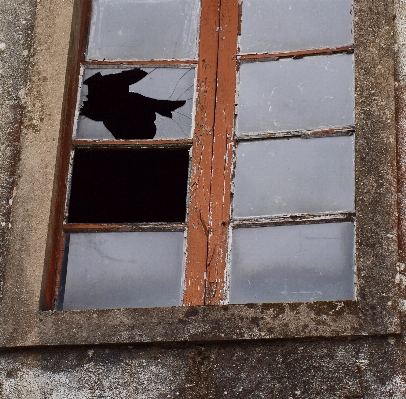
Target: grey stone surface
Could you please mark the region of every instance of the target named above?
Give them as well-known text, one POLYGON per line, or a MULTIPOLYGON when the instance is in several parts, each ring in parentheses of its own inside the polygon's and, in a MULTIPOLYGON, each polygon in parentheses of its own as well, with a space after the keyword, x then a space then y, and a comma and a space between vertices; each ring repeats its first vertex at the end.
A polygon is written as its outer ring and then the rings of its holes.
POLYGON ((214 398, 321 399, 352 398, 375 399, 400 399, 406 396, 406 384, 401 353, 403 343, 400 337, 387 337, 346 340, 330 340, 320 341, 286 340, 196 345, 135 346, 29 349, 2 352, 0 359, 1 397, 5 399, 27 398, 34 399, 136 398, 143 399, 174 398, 201 399, 214 398))
POLYGON ((0 297, 3 292, 4 265, 6 260, 7 242, 12 222, 10 216, 14 193, 17 163, 19 158, 20 146, 20 136, 23 114, 26 104, 27 87, 32 47, 32 41, 36 2, 32 0, 18 0, 14 1, 0 0, 0 134, 0 297))

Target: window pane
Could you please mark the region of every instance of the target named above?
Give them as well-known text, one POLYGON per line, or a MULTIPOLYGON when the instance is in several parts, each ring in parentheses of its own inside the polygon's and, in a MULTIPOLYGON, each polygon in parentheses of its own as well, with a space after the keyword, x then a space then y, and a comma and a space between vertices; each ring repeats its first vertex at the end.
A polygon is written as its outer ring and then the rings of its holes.
POLYGON ((191 138, 192 128, 192 115, 195 74, 195 68, 164 68, 125 68, 106 68, 102 69, 88 68, 84 70, 83 79, 80 95, 80 104, 76 133, 76 138, 81 139, 169 139, 191 138))
POLYGON ((197 54, 197 43, 200 12, 200 1, 196 0, 99 0, 92 2, 93 9, 87 54, 87 58, 93 60, 139 60, 162 59, 195 59, 197 54))
POLYGON ((354 87, 353 54, 336 54, 336 55, 307 57, 298 60, 289 59, 267 62, 243 63, 240 69, 240 84, 239 89, 237 125, 237 135, 259 132, 271 132, 354 125, 354 87))
POLYGON ((281 226, 233 229, 230 278, 230 303, 296 302, 322 300, 349 300, 354 299, 354 226, 351 222, 321 224, 281 226))
POLYGON ((233 215, 237 217, 299 213, 315 213, 331 211, 353 211, 355 186, 354 179, 354 136, 343 136, 306 139, 299 138, 263 140, 238 144, 236 151, 236 166, 234 184, 234 204, 233 215))
POLYGON ((154 222, 184 222, 186 215, 187 186, 189 159, 189 148, 167 149, 151 149, 76 149, 74 158, 68 220, 71 223, 121 223, 154 222))
POLYGON ((308 49, 333 48, 352 44, 352 0, 280 0, 276 1, 262 0, 243 0, 242 33, 240 41, 241 53, 274 53, 308 49))
POLYGON ((181 282, 183 266, 183 248, 184 232, 127 232, 113 233, 70 233, 66 278, 66 283, 64 289, 64 298, 58 306, 62 309, 83 309, 169 306, 181 306, 181 282))

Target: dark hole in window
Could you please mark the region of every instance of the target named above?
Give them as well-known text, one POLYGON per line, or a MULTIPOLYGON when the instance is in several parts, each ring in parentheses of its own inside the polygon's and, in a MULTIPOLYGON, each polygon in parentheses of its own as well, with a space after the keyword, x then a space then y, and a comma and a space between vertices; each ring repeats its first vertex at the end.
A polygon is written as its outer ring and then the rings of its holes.
POLYGON ((74 156, 68 222, 73 223, 125 223, 148 222, 185 222, 189 155, 188 147, 177 149, 77 149, 74 156))

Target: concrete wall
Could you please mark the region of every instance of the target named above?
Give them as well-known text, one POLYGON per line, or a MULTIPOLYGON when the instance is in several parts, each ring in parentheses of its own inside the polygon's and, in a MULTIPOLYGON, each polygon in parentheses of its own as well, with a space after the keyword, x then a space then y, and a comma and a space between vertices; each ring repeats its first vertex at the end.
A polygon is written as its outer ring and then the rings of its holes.
POLYGON ((15 184, 17 166, 19 159, 21 128, 26 101, 27 86, 32 50, 32 41, 36 1, 6 1, 2 0, 0 4, 1 9, 0 18, 0 142, 0 258, 0 295, 2 295, 5 258, 5 250, 7 246, 8 233, 11 227, 10 215, 13 198, 13 191, 15 184))
MULTIPOLYGON (((285 339, 200 343, 172 343, 99 346, 95 345, 8 348, 0 350, 0 397, 5 399, 84 398, 250 398, 342 398, 385 399, 406 397, 405 334, 394 334, 385 336, 311 339, 285 339)), ((58 50, 60 42, 68 43, 64 36, 69 34, 70 20, 66 20, 64 10, 71 7, 71 0, 0 0, 0 255, 0 277, 17 281, 5 291, 6 302, 19 301, 30 307, 38 291, 18 284, 18 263, 41 263, 46 241, 41 231, 47 230, 48 214, 28 205, 51 200, 52 184, 42 177, 52 172, 57 151, 60 111, 46 108, 43 104, 57 102, 63 95, 61 88, 65 78, 66 50, 58 50), (14 219, 19 221, 19 230, 13 230, 14 219), (37 27, 33 36, 34 22, 37 27)), ((406 14, 406 2, 396 0, 394 16, 397 46, 396 72, 397 78, 399 172, 401 177, 406 169, 403 152, 406 147, 406 106, 406 14)), ((399 180, 401 232, 405 231, 406 208, 403 180, 399 180)), ((20 316, 13 329, 15 335, 29 335, 29 321, 20 316)), ((42 270, 35 267, 23 269, 30 279, 40 282, 42 270)), ((4 320, 12 320, 12 308, 8 307, 4 320)), ((370 6, 385 5, 385 1, 376 0, 370 6)))
POLYGON ((60 399, 105 398, 140 398, 144 399, 175 398, 206 399, 211 398, 242 398, 246 399, 275 398, 320 398, 324 399, 343 398, 385 399, 394 398, 401 399, 406 397, 406 382, 404 378, 404 366, 400 363, 402 348, 402 338, 381 338, 356 340, 282 341, 222 344, 112 347, 60 348, 17 350, 3 353, 0 362, 1 377, 3 382, 2 398, 56 398, 60 399))

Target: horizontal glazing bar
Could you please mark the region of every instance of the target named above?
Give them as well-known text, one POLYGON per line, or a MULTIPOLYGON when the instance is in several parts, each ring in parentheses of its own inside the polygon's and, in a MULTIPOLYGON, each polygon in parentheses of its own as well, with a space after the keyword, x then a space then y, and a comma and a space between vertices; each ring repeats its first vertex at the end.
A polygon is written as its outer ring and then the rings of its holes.
POLYGON ((344 47, 332 48, 317 49, 307 50, 301 50, 289 52, 275 53, 244 54, 237 56, 239 60, 247 62, 252 61, 260 61, 262 58, 264 61, 277 60, 281 58, 302 58, 306 56, 310 56, 330 54, 345 53, 353 53, 355 47, 351 46, 342 46, 344 47))
POLYGON ((142 60, 132 61, 126 60, 104 61, 83 61, 81 64, 84 66, 99 66, 128 65, 128 66, 135 65, 140 66, 144 65, 147 66, 151 65, 158 66, 182 66, 197 65, 199 61, 195 60, 163 60, 152 59, 148 60, 142 60))
POLYGON ((153 223, 131 224, 98 224, 72 223, 68 223, 63 225, 64 232, 116 232, 120 231, 124 232, 139 231, 183 231, 186 227, 186 223, 153 223))
POLYGON ((355 126, 349 126, 347 127, 339 128, 335 128, 316 130, 302 130, 279 132, 250 133, 235 137, 236 141, 250 141, 263 139, 278 138, 294 137, 311 138, 323 137, 344 136, 352 136, 355 132, 355 126))
POLYGON ((176 139, 154 140, 101 140, 103 139, 97 140, 76 139, 72 141, 72 145, 76 147, 90 147, 97 146, 98 148, 109 147, 136 147, 140 148, 147 147, 187 147, 192 145, 193 139, 176 139))
POLYGON ((327 223, 335 222, 354 221, 355 219, 355 212, 350 212, 345 211, 341 212, 327 212, 316 214, 300 214, 278 215, 255 217, 245 217, 233 218, 230 224, 232 228, 247 227, 255 227, 262 226, 304 224, 327 223))

